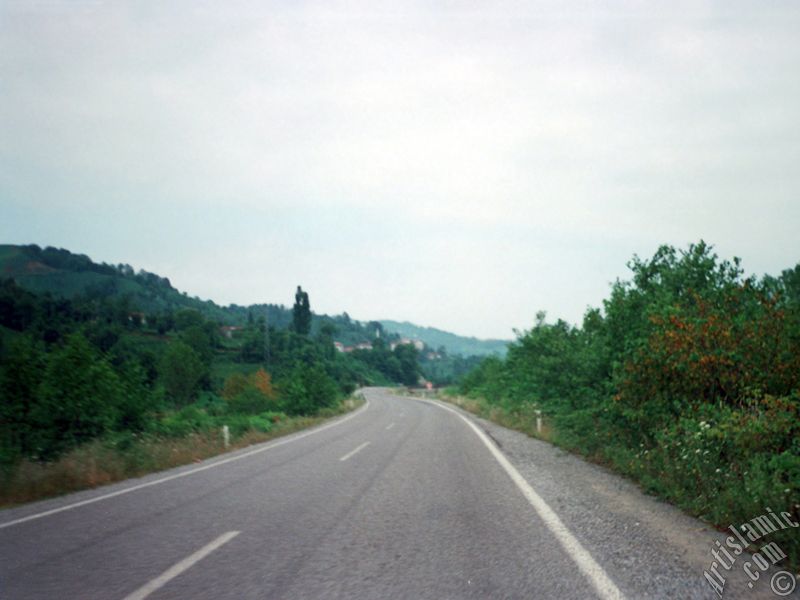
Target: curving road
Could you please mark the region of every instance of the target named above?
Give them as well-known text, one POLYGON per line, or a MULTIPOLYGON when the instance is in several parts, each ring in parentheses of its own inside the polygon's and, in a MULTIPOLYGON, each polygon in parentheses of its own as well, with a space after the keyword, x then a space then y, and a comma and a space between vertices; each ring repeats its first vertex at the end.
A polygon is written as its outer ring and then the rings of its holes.
MULTIPOLYGON (((463 416, 449 407, 393 395, 386 390, 368 389, 364 408, 324 426, 202 463, 94 490, 0 512, 0 599, 185 599, 376 598, 443 599, 454 598, 714 598, 695 565, 675 567, 675 559, 646 565, 652 576, 644 577, 624 559, 629 553, 647 557, 653 549, 635 547, 650 542, 621 534, 600 544, 577 516, 575 522, 550 487, 561 478, 553 472, 542 496, 530 484, 531 459, 517 469, 497 447, 496 440, 507 433, 463 416)), ((567 457, 561 483, 569 496, 571 467, 567 457)), ((662 540, 658 552, 678 552, 662 540)), ((541 454, 541 468, 548 468, 549 455, 541 454)), ((503 452, 514 450, 508 441, 503 452)))

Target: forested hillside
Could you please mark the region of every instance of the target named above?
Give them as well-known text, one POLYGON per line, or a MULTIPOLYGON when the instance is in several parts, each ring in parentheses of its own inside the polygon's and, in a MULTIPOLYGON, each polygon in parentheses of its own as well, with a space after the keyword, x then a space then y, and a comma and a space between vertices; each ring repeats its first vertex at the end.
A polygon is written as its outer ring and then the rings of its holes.
MULTIPOLYGON (((284 305, 264 303, 245 306, 235 304, 220 306, 210 300, 202 300, 175 289, 168 278, 142 270, 136 270, 128 264, 111 265, 92 261, 88 256, 53 247, 0 245, 0 279, 12 279, 22 288, 37 293, 49 293, 54 296, 69 299, 91 298, 116 304, 120 311, 141 312, 152 323, 159 323, 159 318, 183 309, 197 310, 207 319, 220 325, 243 326, 257 318, 263 318, 271 326, 281 329, 289 327, 292 321, 292 309, 284 305)), ((324 322, 333 322, 336 327, 336 339, 350 345, 373 339, 375 330, 353 320, 346 314, 332 317, 312 315, 312 332, 317 333, 324 322)))
MULTIPOLYGON (((604 462, 640 481, 645 488, 720 526, 746 521, 768 508, 792 513, 794 521, 800 521, 800 264, 785 270, 778 276, 744 277, 738 260, 722 260, 703 242, 681 251, 664 245, 649 259, 634 258, 629 264, 632 274, 630 281, 616 281, 601 309, 588 310, 580 327, 558 320, 549 323, 544 314, 511 345, 506 359, 488 358, 461 383, 461 392, 476 401, 472 407, 506 423, 535 433, 536 410, 545 416, 543 435, 564 446, 604 462)), ((786 552, 795 558, 800 552, 800 541, 792 531, 774 534, 786 552)))
MULTIPOLYGON (((188 308, 197 310, 210 319, 232 325, 243 323, 247 315, 233 306, 229 311, 211 302, 189 297, 172 286, 169 279, 143 270, 136 271, 128 264, 111 265, 94 263, 87 255, 75 254, 67 250, 50 247, 43 249, 35 245, 22 246, 0 245, 0 278, 13 279, 22 287, 35 293, 49 293, 55 296, 67 298, 85 297, 114 300, 147 314, 157 314, 188 308)), ((283 308, 272 315, 276 321, 285 324, 287 311, 283 308)))
POLYGON ((126 302, 88 295, 67 299, 29 292, 7 278, 0 283, 0 384, 3 400, 0 410, 0 462, 8 466, 20 458, 49 459, 88 440, 112 432, 155 430, 168 434, 201 428, 222 416, 241 427, 268 427, 257 418, 272 419, 273 413, 308 414, 331 405, 359 385, 396 383, 415 384, 419 376, 416 348, 407 344, 393 349, 379 343, 368 353, 340 353, 333 348, 333 327, 324 323, 318 333, 312 334, 310 306, 295 308, 290 328, 266 327, 263 318, 255 318, 234 332, 206 318, 201 312, 188 308, 164 314, 145 315, 126 302))
POLYGON ((401 322, 390 320, 381 320, 380 322, 387 331, 395 333, 405 338, 422 341, 428 347, 437 349, 444 348, 449 355, 459 355, 463 357, 474 356, 487 356, 492 355, 505 356, 509 340, 502 340, 492 339, 484 340, 473 337, 464 337, 432 327, 421 327, 408 322, 401 322))
MULTIPOLYGON (((284 330, 292 327, 293 309, 282 304, 261 303, 248 306, 237 305, 221 306, 209 300, 202 300, 175 289, 168 278, 123 264, 111 265, 92 261, 88 256, 53 247, 0 245, 0 279, 12 279, 19 287, 42 297, 46 294, 70 301, 78 307, 93 303, 89 312, 95 309, 114 314, 119 323, 147 324, 145 328, 163 336, 174 329, 176 313, 187 309, 198 312, 208 323, 227 328, 225 334, 244 345, 244 353, 254 361, 260 348, 264 346, 253 337, 253 324, 263 322, 275 330, 284 330)), ((378 321, 363 322, 353 319, 346 313, 330 316, 311 312, 310 331, 312 337, 330 339, 370 364, 380 363, 381 351, 404 337, 425 342, 425 347, 418 354, 420 375, 436 384, 452 384, 458 380, 478 362, 472 356, 504 351, 506 342, 478 340, 459 336, 431 328, 421 328, 409 323, 399 324, 396 329, 386 328, 378 321), (375 345, 377 354, 373 356, 367 355, 363 349, 375 345)), ((416 383, 409 378, 398 376, 397 365, 391 364, 381 366, 389 381, 416 383)))
POLYGON ((421 375, 419 353, 413 345, 394 345, 378 336, 367 351, 338 352, 333 340, 340 331, 344 340, 363 340, 375 335, 375 327, 348 319, 312 315, 309 295, 298 286, 292 309, 271 305, 225 308, 181 295, 163 278, 122 266, 97 265, 87 258, 64 250, 2 247, 2 272, 15 278, 0 278, 0 481, 5 495, 0 494, 0 504, 85 485, 96 479, 109 480, 171 465, 174 457, 153 458, 165 448, 186 442, 188 460, 197 455, 195 449, 218 443, 199 443, 192 435, 218 439, 221 426, 226 425, 234 438, 279 430, 291 430, 308 417, 340 411, 340 404, 358 385, 417 384, 421 375), (43 491, 24 491, 36 488, 51 464, 73 464, 76 451, 94 466, 79 469, 82 481, 72 484, 48 483, 43 491), (97 466, 112 452, 114 468, 97 466))

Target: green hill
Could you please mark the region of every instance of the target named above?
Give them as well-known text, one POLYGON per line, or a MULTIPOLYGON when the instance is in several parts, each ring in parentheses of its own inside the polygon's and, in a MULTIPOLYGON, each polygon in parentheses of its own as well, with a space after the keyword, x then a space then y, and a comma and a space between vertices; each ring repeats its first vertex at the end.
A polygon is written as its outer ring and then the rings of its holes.
MULTIPOLYGON (((241 325, 247 321, 250 308, 233 305, 226 307, 220 306, 211 301, 192 297, 175 289, 167 278, 142 270, 136 271, 128 264, 112 265, 94 262, 87 256, 51 247, 0 245, 0 278, 12 279, 23 288, 36 293, 49 293, 55 296, 71 299, 81 296, 96 298, 110 298, 126 301, 133 311, 139 311, 150 314, 161 314, 187 308, 198 310, 207 318, 225 325, 241 325)), ((291 312, 283 306, 271 305, 259 305, 251 308, 261 317, 268 311, 270 323, 281 328, 291 321, 291 312)))
MULTIPOLYGON (((235 305, 221 306, 211 301, 189 296, 173 287, 168 278, 142 270, 137 271, 128 264, 111 265, 92 261, 88 256, 53 247, 41 248, 35 245, 0 245, 0 279, 13 279, 20 286, 32 292, 71 299, 79 297, 111 299, 128 307, 129 311, 155 315, 169 313, 188 308, 197 310, 208 319, 223 325, 243 326, 252 318, 257 319, 266 316, 269 325, 279 329, 286 329, 292 322, 292 310, 282 305, 266 303, 248 306, 235 305)), ((336 316, 313 315, 312 334, 317 334, 324 325, 333 326, 333 338, 348 347, 374 340, 381 326, 380 336, 388 341, 400 337, 421 341, 434 350, 443 346, 449 354, 465 356, 505 355, 507 340, 482 340, 460 336, 430 327, 420 327, 410 323, 387 320, 380 322, 361 322, 344 313, 336 316)))
POLYGON ((495 339, 483 340, 472 337, 465 337, 430 327, 423 327, 407 322, 401 322, 390 320, 379 321, 387 332, 395 333, 405 338, 422 341, 429 347, 436 349, 443 346, 448 354, 466 356, 485 356, 492 355, 505 356, 510 340, 501 340, 495 339))
MULTIPOLYGON (((283 305, 263 303, 246 306, 235 305, 221 306, 210 300, 202 300, 175 289, 167 278, 142 270, 136 271, 128 264, 111 265, 93 262, 88 256, 53 247, 41 248, 35 245, 0 245, 0 279, 11 279, 28 291, 72 299, 79 297, 109 299, 126 304, 130 312, 142 312, 146 314, 163 314, 185 309, 195 309, 207 318, 222 325, 243 326, 251 319, 266 318, 270 326, 280 329, 288 328, 292 321, 292 310, 283 305)), ((338 316, 313 315, 312 333, 317 334, 325 323, 332 325, 335 330, 334 338, 347 346, 375 339, 374 325, 352 320, 346 313, 338 316)))

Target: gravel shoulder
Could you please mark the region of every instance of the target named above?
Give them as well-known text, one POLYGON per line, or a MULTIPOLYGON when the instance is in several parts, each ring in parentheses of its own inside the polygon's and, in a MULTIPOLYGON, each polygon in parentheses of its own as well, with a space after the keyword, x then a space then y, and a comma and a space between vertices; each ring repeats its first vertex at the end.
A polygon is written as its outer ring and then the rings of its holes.
MULTIPOLYGON (((723 542, 727 535, 671 505, 644 493, 632 482, 604 467, 588 462, 553 445, 478 417, 450 403, 444 403, 469 418, 491 437, 524 478, 550 506, 629 598, 684 598, 713 599, 718 597, 702 573, 711 567, 716 541, 723 542)), ((770 579, 781 569, 780 564, 761 574, 750 589, 751 580, 743 570, 744 563, 753 560, 749 554, 741 554, 729 570, 718 569, 726 579, 722 598, 730 599, 777 598, 770 588, 770 579)), ((800 598, 800 590, 796 589, 793 594, 783 597, 800 598)), ((760 543, 770 542, 765 537, 760 543)))

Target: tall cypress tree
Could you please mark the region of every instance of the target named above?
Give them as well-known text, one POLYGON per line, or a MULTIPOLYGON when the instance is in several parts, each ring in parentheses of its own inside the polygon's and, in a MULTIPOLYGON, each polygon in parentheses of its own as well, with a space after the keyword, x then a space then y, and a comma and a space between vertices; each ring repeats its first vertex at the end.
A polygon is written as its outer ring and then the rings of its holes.
POLYGON ((309 335, 311 327, 311 315, 309 298, 307 293, 302 290, 301 286, 298 285, 295 297, 295 303, 293 307, 293 327, 295 332, 302 335, 309 335))

